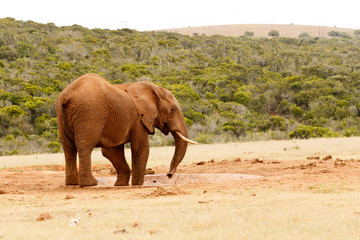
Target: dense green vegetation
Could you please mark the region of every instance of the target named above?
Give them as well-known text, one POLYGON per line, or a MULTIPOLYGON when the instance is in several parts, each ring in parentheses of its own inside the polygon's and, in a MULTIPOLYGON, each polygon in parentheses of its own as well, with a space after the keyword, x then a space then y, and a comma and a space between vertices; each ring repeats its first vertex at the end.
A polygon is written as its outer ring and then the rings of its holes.
MULTIPOLYGON (((360 40, 358 35, 344 38, 310 38, 306 36, 299 38, 285 38, 281 37, 269 38, 209 36, 185 36, 174 33, 156 32, 140 32, 128 29, 117 30, 97 29, 89 29, 76 25, 68 27, 58 27, 53 24, 39 24, 31 21, 25 22, 7 18, 0 21, 0 154, 5 155, 48 151, 53 152, 59 151, 59 142, 56 123, 55 103, 58 95, 64 87, 81 75, 90 72, 98 73, 112 83, 117 84, 141 80, 151 81, 171 90, 180 102, 190 130, 190 137, 202 143, 233 141, 245 139, 277 139, 359 135, 360 113, 360 40)), ((164 143, 162 134, 158 134, 151 138, 152 145, 159 145, 164 143)), ((165 138, 166 145, 172 140, 165 138)))

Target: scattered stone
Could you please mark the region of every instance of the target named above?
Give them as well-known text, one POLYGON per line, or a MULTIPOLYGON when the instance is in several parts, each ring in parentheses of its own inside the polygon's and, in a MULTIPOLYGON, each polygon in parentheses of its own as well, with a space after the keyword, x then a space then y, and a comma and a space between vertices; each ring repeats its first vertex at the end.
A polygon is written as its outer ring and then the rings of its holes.
POLYGON ((136 222, 135 221, 132 225, 133 228, 139 227, 140 225, 140 223, 136 222))
POLYGON ((210 201, 198 201, 198 203, 202 204, 206 203, 210 203, 210 201))
POLYGON ((149 168, 147 170, 146 168, 145 175, 154 175, 155 173, 155 171, 153 169, 149 168))
POLYGON ((327 160, 331 160, 332 159, 332 155, 329 155, 323 158, 321 159, 325 161, 327 160))
POLYGON ((172 196, 176 195, 185 194, 185 192, 177 187, 165 188, 161 186, 159 186, 152 192, 146 195, 148 197, 153 197, 168 196, 172 196))
POLYGON ((114 231, 114 234, 119 234, 120 233, 121 234, 125 234, 129 232, 125 230, 127 229, 122 229, 120 230, 114 231))
POLYGON ((242 160, 239 158, 237 158, 233 161, 237 162, 241 162, 242 160))
POLYGON ((206 163, 203 161, 199 161, 201 162, 197 162, 196 165, 204 165, 206 163))
POLYGON ((5 194, 5 191, 0 189, 0 194, 5 194))
POLYGON ((48 213, 47 212, 40 214, 40 216, 35 220, 39 221, 43 221, 47 220, 52 219, 52 216, 48 213))
POLYGON ((265 161, 261 160, 260 160, 257 158, 254 159, 250 162, 253 164, 259 163, 263 163, 265 161))
POLYGON ((66 195, 65 199, 67 200, 76 198, 72 195, 70 194, 69 194, 67 195, 66 195))
POLYGON ((334 167, 345 166, 345 164, 344 160, 337 158, 334 163, 334 167))
POLYGON ((149 233, 151 235, 155 234, 159 231, 150 230, 149 233))
POLYGON ((300 167, 301 169, 305 169, 315 167, 317 166, 316 162, 313 162, 305 165, 301 164, 300 167))
POLYGON ((309 160, 318 160, 321 158, 318 156, 310 156, 306 158, 309 160))

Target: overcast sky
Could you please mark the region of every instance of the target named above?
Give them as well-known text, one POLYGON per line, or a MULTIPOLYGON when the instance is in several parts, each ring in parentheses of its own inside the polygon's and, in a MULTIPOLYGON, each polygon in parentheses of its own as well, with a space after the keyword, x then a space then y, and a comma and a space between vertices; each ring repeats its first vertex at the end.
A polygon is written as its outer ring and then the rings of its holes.
POLYGON ((51 22, 58 26, 64 26, 76 24, 91 28, 100 28, 117 29, 125 27, 140 30, 153 30, 193 26, 199 26, 233 24, 294 24, 322 26, 333 26, 360 29, 360 0, 241 0, 179 0, 173 1, 167 0, 67 0, 3 0, 0 6, 0 18, 11 17, 20 20, 32 20, 36 22, 47 23, 51 22))

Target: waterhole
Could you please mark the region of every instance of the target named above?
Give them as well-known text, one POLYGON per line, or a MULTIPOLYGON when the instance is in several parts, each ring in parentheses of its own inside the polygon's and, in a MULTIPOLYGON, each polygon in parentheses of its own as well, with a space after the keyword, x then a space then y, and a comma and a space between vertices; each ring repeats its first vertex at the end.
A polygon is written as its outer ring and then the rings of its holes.
MULTIPOLYGON (((221 182, 241 180, 259 178, 263 177, 256 175, 240 174, 220 173, 204 173, 202 174, 175 174, 170 180, 166 174, 145 175, 144 186, 154 186, 173 185, 177 185, 195 183, 202 183, 221 182)), ((101 178, 98 178, 98 187, 109 187, 114 186, 115 180, 116 182, 116 177, 105 177, 101 178)))

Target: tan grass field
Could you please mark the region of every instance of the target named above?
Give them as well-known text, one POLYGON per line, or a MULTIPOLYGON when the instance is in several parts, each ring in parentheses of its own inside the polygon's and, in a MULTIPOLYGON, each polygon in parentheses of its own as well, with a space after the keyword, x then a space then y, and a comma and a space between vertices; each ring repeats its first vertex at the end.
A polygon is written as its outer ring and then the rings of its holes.
POLYGON ((272 30, 277 30, 281 37, 288 37, 297 38, 301 33, 306 32, 312 37, 327 37, 329 32, 332 31, 345 32, 351 35, 355 34, 354 33, 354 29, 323 26, 309 26, 305 25, 283 24, 232 24, 228 25, 223 25, 207 26, 193 27, 181 28, 165 29, 160 31, 165 31, 174 32, 185 35, 189 35, 191 36, 195 34, 211 36, 212 35, 237 36, 243 36, 245 32, 253 32, 255 37, 268 37, 268 33, 272 30))
MULTIPOLYGON (((151 187, 101 187, 84 188, 64 186, 63 155, 58 154, 0 157, 0 239, 189 239, 359 239, 360 233, 360 146, 360 138, 344 138, 251 142, 190 146, 186 157, 178 170, 179 173, 240 173, 262 175, 264 178, 235 181, 192 183, 173 186, 151 187), (68 221, 79 217, 79 223, 71 227, 68 221)), ((152 148, 148 166, 161 174, 167 171, 173 148, 152 148)), ((93 155, 95 177, 110 176, 111 167, 98 150, 93 155)))

